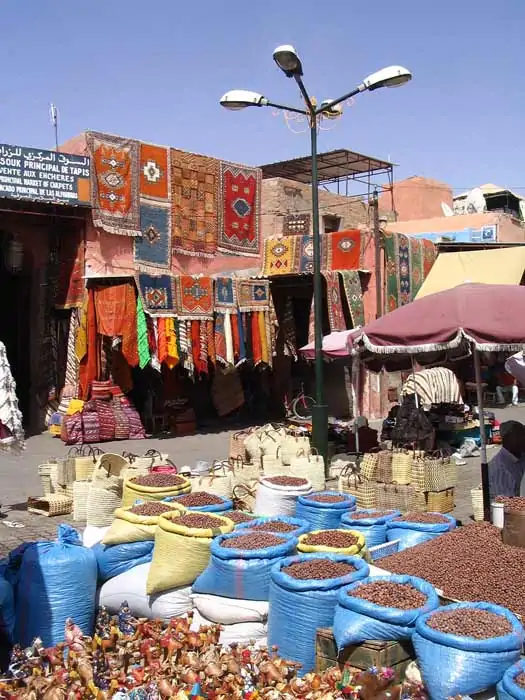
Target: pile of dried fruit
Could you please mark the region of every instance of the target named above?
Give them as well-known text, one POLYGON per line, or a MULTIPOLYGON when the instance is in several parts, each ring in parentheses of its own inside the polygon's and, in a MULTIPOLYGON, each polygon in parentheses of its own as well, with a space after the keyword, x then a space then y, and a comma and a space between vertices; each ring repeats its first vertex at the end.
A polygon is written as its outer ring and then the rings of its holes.
POLYGON ((173 511, 174 509, 164 503, 151 501, 153 502, 147 502, 140 504, 135 505, 131 507, 129 512, 136 515, 145 516, 157 516, 168 511, 173 511))
POLYGON ((281 569, 282 572, 295 579, 300 580, 323 580, 342 577, 355 572, 355 567, 345 562, 339 562, 328 559, 318 558, 300 562, 296 562, 288 566, 281 569))
POLYGON ((266 477, 264 482, 270 483, 274 485, 280 486, 284 486, 297 487, 306 485, 308 482, 306 479, 297 477, 287 476, 275 476, 273 477, 266 477))
POLYGON ((247 514, 241 511, 229 511, 223 514, 230 520, 237 524, 242 523, 249 522, 256 518, 256 516, 252 514, 247 514))
POLYGON ((406 550, 381 560, 381 568, 394 573, 405 574, 421 577, 442 591, 447 598, 463 601, 484 601, 494 603, 508 608, 525 619, 525 549, 504 545, 501 540, 501 530, 485 522, 478 522, 456 529, 431 541, 406 550))
POLYGON ((149 473, 151 474, 140 475, 132 478, 130 481, 137 485, 158 488, 162 488, 178 486, 184 483, 185 479, 180 476, 174 474, 158 473, 149 473))
POLYGON ((349 532, 345 532, 338 530, 324 530, 306 535, 302 540, 302 544, 316 546, 323 546, 344 549, 350 548, 358 543, 358 537, 349 532))
POLYGON ((525 497, 511 497, 498 496, 494 499, 498 503, 502 503, 506 510, 518 511, 525 510, 525 497))
POLYGON ((322 503, 338 503, 349 500, 343 496, 335 494, 316 494, 318 495, 307 496, 308 500, 310 501, 322 503))
POLYGON ((245 535, 241 535, 229 538, 221 542, 221 547, 230 549, 251 550, 261 549, 275 546, 283 544, 283 539, 267 533, 250 533, 245 535))
POLYGON ((270 532, 283 533, 289 533, 293 531, 298 529, 298 526, 279 520, 268 520, 264 522, 250 527, 250 530, 270 532))
POLYGON ((520 687, 525 689, 525 672, 520 672, 514 679, 514 683, 518 685, 520 687))
POLYGON ((353 590, 348 591, 349 596, 363 599, 380 606, 405 610, 417 609, 423 607, 427 601, 427 597, 410 584, 405 584, 384 580, 380 580, 361 584, 353 590))
POLYGON ((395 511, 378 511, 368 512, 358 511, 349 513, 347 517, 353 520, 368 519, 375 519, 383 517, 390 515, 395 511))
POLYGON ((208 529, 212 529, 220 527, 224 522, 213 516, 201 513, 194 512, 184 514, 172 520, 178 525, 182 525, 189 528, 208 529))
POLYGON ((504 617, 491 612, 473 608, 469 609, 460 608, 452 611, 439 611, 431 615, 427 620, 428 626, 443 633, 478 639, 487 639, 495 637, 503 636, 512 632, 512 625, 504 617))
POLYGON ((176 502, 179 503, 188 508, 223 504, 223 499, 216 495, 201 491, 195 491, 177 498, 176 502))
POLYGON ((403 515, 392 520, 393 523, 398 522, 409 522, 427 524, 449 524, 450 521, 442 515, 438 513, 407 512, 403 515))

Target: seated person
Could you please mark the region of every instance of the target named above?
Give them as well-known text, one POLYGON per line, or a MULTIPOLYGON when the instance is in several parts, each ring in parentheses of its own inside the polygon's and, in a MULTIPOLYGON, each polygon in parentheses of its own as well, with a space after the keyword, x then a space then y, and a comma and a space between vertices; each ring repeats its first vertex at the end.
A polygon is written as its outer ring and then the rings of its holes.
MULTIPOLYGON (((356 421, 358 429, 359 453, 365 453, 369 452, 374 448, 378 448, 378 431, 369 427, 367 418, 359 416, 356 421)), ((357 453, 356 445, 356 441, 354 432, 350 432, 348 436, 348 453, 357 453)))
POLYGON ((519 496, 521 483, 525 473, 525 426, 517 421, 506 421, 501 424, 500 431, 502 446, 498 452, 490 461, 488 465, 489 483, 489 490, 491 501, 498 496, 513 497, 519 496))

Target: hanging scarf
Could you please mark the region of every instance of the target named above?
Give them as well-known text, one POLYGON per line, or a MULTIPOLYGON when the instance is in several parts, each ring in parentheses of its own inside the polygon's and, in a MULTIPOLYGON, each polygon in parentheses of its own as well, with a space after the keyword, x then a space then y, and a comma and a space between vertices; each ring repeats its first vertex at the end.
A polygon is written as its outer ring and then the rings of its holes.
POLYGON ((225 366, 226 363, 226 342, 224 320, 225 322, 225 315, 220 313, 215 313, 215 328, 214 332, 216 360, 225 366))
POLYGON ((167 336, 166 329, 166 322, 168 319, 162 317, 157 319, 157 337, 158 335, 157 343, 158 349, 157 353, 158 355, 158 359, 161 364, 165 362, 167 358, 168 354, 167 336))
POLYGON ((137 295, 136 306, 137 330, 137 340, 139 363, 140 368, 143 369, 149 364, 151 358, 148 335, 148 331, 146 319, 140 295, 137 295))
POLYGON ((203 373, 208 374, 208 349, 206 321, 200 321, 199 324, 200 348, 200 368, 203 373))
POLYGON ((233 338, 232 331, 231 318, 230 314, 224 314, 224 330, 226 345, 226 363, 229 365, 233 365, 235 361, 234 354, 233 338))
POLYGON ((175 320, 174 318, 167 318, 165 321, 166 343, 167 347, 166 363, 169 369, 173 369, 179 362, 179 356, 176 339, 175 320))
POLYGON ((264 320, 264 325, 266 333, 267 358, 266 362, 271 368, 273 364, 274 345, 272 345, 271 317, 269 310, 262 313, 264 320))
POLYGON ((238 326, 238 322, 236 316, 230 316, 230 320, 232 332, 232 340, 233 348, 234 362, 237 362, 240 356, 240 340, 238 326))
POLYGON ((150 316, 147 316, 148 332, 148 339, 150 340, 151 364, 152 368, 159 372, 161 371, 161 364, 158 358, 158 328, 156 323, 156 319, 150 316))
POLYGON ((64 390, 67 388, 67 394, 73 397, 77 395, 78 387, 79 362, 76 353, 76 346, 77 334, 79 330, 79 324, 78 309, 73 308, 70 313, 69 330, 67 340, 65 383, 64 390))
POLYGON ((91 287, 88 291, 87 322, 87 351, 80 364, 79 378, 80 394, 79 398, 87 400, 92 381, 97 379, 98 373, 98 344, 96 320, 96 315, 94 299, 94 291, 91 287))
POLYGON ((275 357, 277 353, 277 338, 279 331, 279 324, 278 319, 273 301, 271 294, 270 293, 270 298, 268 315, 269 333, 270 340, 269 342, 270 358, 275 357))
POLYGON ((264 363, 269 364, 268 350, 268 346, 266 328, 265 317, 264 312, 256 312, 258 323, 259 333, 261 348, 261 361, 264 363))
POLYGON ((184 322, 178 320, 174 320, 174 326, 176 338, 176 344, 177 356, 179 359, 182 357, 183 353, 187 351, 182 344, 182 333, 185 326, 184 322))
POLYGON ((207 345, 208 351, 208 358, 214 366, 216 363, 215 340, 214 331, 214 324, 212 320, 208 320, 206 323, 207 345))
POLYGON ((253 351, 253 359, 254 365, 259 364, 262 360, 262 355, 261 340, 259 328, 259 323, 257 311, 250 314, 251 318, 252 343, 253 351))
POLYGON ((237 324, 239 339, 239 353, 238 364, 245 362, 246 358, 246 349, 244 327, 243 319, 243 315, 241 312, 237 312, 236 317, 233 322, 237 324))
MULTIPOLYGON (((139 355, 137 325, 137 313, 138 305, 135 290, 130 283, 126 287, 126 298, 125 311, 121 329, 122 341, 122 352, 126 360, 131 367, 135 367, 139 365, 139 355)), ((147 341, 147 328, 146 330, 146 343, 147 341)), ((141 302, 141 308, 143 313, 143 308, 141 302)))
POLYGON ((193 363, 194 366, 197 371, 200 371, 200 339, 199 322, 194 320, 194 321, 189 322, 191 325, 191 347, 193 363))
POLYGON ((97 318, 97 329, 100 334, 111 337, 123 335, 126 318, 128 311, 127 307, 128 299, 128 290, 131 286, 130 282, 122 284, 115 284, 103 287, 97 287, 94 292, 95 305, 97 318))
POLYGON ((80 311, 80 322, 76 337, 75 348, 77 359, 80 363, 84 358, 87 352, 87 331, 88 315, 89 293, 85 295, 82 307, 80 311))

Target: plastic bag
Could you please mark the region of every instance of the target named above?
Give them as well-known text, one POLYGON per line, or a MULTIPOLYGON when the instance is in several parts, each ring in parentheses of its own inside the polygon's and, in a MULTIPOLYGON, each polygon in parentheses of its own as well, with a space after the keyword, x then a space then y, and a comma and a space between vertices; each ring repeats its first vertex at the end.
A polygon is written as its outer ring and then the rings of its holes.
POLYGON ((383 577, 370 577, 350 586, 343 587, 339 592, 338 603, 334 616, 333 633, 338 649, 351 645, 359 644, 367 640, 397 640, 409 639, 412 635, 416 621, 422 614, 437 609, 440 604, 438 596, 433 586, 422 579, 404 575, 383 577), (373 582, 379 580, 411 585, 427 597, 427 601, 421 608, 406 610, 381 606, 369 601, 348 595, 348 591, 355 589, 361 584, 373 582))
POLYGON ((388 515, 383 515, 379 517, 374 517, 374 513, 380 513, 375 508, 355 511, 360 514, 366 512, 370 514, 369 518, 352 519, 353 513, 349 513, 342 515, 340 527, 343 529, 349 529, 358 532, 364 536, 367 547, 377 546, 386 542, 387 529, 386 525, 389 520, 401 516, 401 512, 396 510, 391 511, 388 515))
POLYGON ((96 544, 102 541, 109 528, 107 527, 86 526, 82 534, 82 542, 85 547, 92 548, 96 544))
POLYGON ((23 553, 17 590, 15 639, 24 646, 30 645, 35 637, 40 637, 45 647, 53 646, 64 640, 64 628, 66 619, 71 617, 80 628, 85 635, 92 635, 93 629, 97 576, 97 564, 95 556, 91 549, 83 547, 78 532, 70 526, 64 524, 59 526, 57 539, 53 542, 43 542, 31 543, 23 553))
POLYGON ((0 573, 0 639, 4 637, 7 641, 12 642, 13 638, 15 623, 15 611, 14 594, 12 585, 0 573))
POLYGON ((117 614, 123 601, 127 601, 132 615, 136 617, 143 617, 151 619, 161 619, 167 621, 174 617, 178 617, 186 614, 192 609, 191 588, 187 586, 171 589, 159 594, 148 596, 146 592, 146 585, 151 563, 145 563, 137 566, 105 582, 100 588, 98 598, 98 604, 106 607, 111 614, 117 614))
POLYGON ((212 595, 192 593, 192 599, 195 609, 204 617, 214 623, 228 625, 250 622, 263 622, 267 621, 269 605, 267 601, 255 601, 235 599, 212 595))
POLYGON ((152 564, 147 584, 147 591, 149 595, 180 586, 191 585, 198 575, 202 573, 208 564, 210 556, 210 545, 214 537, 231 532, 234 525, 232 521, 220 515, 209 513, 208 517, 217 519, 217 527, 212 529, 194 528, 189 528, 171 521, 174 516, 170 512, 160 516, 155 536, 152 564))
POLYGON ((304 496, 299 496, 296 511, 296 517, 309 522, 312 529, 335 529, 339 528, 342 516, 348 512, 356 510, 356 498, 346 493, 334 491, 320 491, 304 496), (339 496, 344 497, 345 501, 333 502, 312 501, 313 496, 323 496, 339 496))
POLYGON ((300 675, 310 672, 315 668, 315 654, 316 632, 318 628, 331 627, 339 591, 343 587, 353 582, 366 577, 369 573, 369 567, 362 559, 336 554, 321 554, 306 554, 289 557, 280 561, 271 569, 270 602, 268 625, 268 646, 278 645, 281 657, 302 663, 300 675), (294 563, 308 561, 313 559, 324 559, 351 564, 356 569, 347 575, 338 578, 321 580, 297 580, 286 574, 283 569, 294 563))
POLYGON ((306 521, 299 518, 283 516, 254 517, 254 520, 244 523, 237 524, 236 530, 241 530, 250 529, 253 527, 263 523, 279 521, 290 525, 294 525, 295 529, 288 532, 278 533, 280 535, 287 537, 297 537, 310 531, 310 524, 306 521))
POLYGON ((210 545, 211 557, 210 562, 205 570, 196 580, 193 585, 193 591, 197 593, 204 593, 247 600, 267 601, 269 596, 270 572, 272 567, 277 561, 294 553, 298 539, 283 537, 276 533, 275 535, 281 542, 277 545, 260 549, 248 550, 238 548, 228 548, 221 546, 223 542, 237 539, 249 533, 243 530, 217 537, 210 545))
POLYGON ((229 498, 227 498, 219 494, 213 494, 222 499, 222 503, 202 506, 184 506, 184 504, 179 502, 180 498, 184 498, 184 496, 171 497, 162 500, 167 502, 180 505, 190 511, 207 512, 214 513, 220 513, 234 509, 233 508, 233 501, 229 498))
MULTIPOLYGON (((106 545, 113 545, 125 543, 140 542, 149 540, 153 541, 155 536, 155 532, 158 522, 159 516, 147 516, 134 514, 130 511, 133 506, 125 508, 117 508, 114 513, 114 519, 111 525, 102 539, 102 543, 106 545)), ((166 504, 181 513, 184 509, 182 505, 173 502, 166 504)))
MULTIPOLYGON (((304 540, 309 536, 323 531, 321 530, 312 530, 311 532, 300 536, 297 548, 298 552, 308 553, 319 552, 328 552, 342 554, 348 556, 363 555, 367 549, 363 535, 357 532, 351 532, 356 535, 357 540, 356 544, 346 548, 336 548, 325 545, 312 545, 304 543, 304 540)), ((347 534, 348 530, 344 530, 345 534, 347 534)))
POLYGON ((151 562, 153 554, 154 541, 145 541, 143 542, 135 542, 112 545, 105 545, 101 543, 95 544, 91 549, 94 553, 96 557, 98 570, 98 579, 100 583, 121 574, 139 565, 151 562))
POLYGON ((525 672, 525 661, 520 661, 505 671, 505 672, 501 681, 497 685, 497 694, 498 700, 525 700, 525 689, 517 685, 514 681, 515 677, 525 672))
POLYGON ((439 513, 439 515, 446 519, 447 523, 425 523, 402 521, 388 521, 387 526, 386 537, 387 541, 399 540, 399 551, 432 540, 448 531, 453 530, 456 526, 456 520, 451 516, 439 513))
POLYGON ((483 610, 505 617, 512 626, 512 632, 506 635, 487 639, 478 639, 447 634, 431 628, 427 625, 428 615, 423 615, 417 621, 412 640, 415 648, 422 677, 433 700, 445 700, 449 697, 459 695, 469 695, 487 688, 498 682, 503 678, 505 671, 519 660, 525 631, 516 616, 505 608, 488 603, 479 602, 453 604, 440 608, 440 612, 451 611, 456 609, 483 610))
POLYGON ((297 500, 299 496, 309 494, 312 490, 312 486, 310 481, 306 480, 304 484, 297 487, 291 486, 281 486, 274 484, 269 480, 272 477, 261 477, 259 480, 254 511, 257 515, 262 516, 276 515, 295 516, 296 510, 297 500))

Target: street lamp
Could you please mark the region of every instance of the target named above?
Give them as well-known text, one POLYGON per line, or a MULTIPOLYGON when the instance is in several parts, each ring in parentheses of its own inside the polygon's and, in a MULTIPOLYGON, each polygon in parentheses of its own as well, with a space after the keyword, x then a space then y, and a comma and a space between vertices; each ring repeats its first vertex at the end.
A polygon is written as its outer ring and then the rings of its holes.
POLYGON ((305 103, 306 109, 292 107, 271 102, 261 94, 246 90, 233 90, 226 93, 220 100, 220 104, 227 109, 235 111, 254 106, 258 107, 267 106, 307 116, 310 126, 312 173, 312 211, 314 284, 315 369, 316 381, 315 404, 312 409, 313 442, 319 454, 324 457, 326 470, 328 470, 328 407, 325 403, 323 379, 322 332, 322 287, 321 264, 321 243, 319 225, 317 144, 317 128, 321 117, 331 113, 335 115, 337 106, 360 93, 386 87, 398 87, 412 79, 412 73, 402 66, 392 66, 386 67, 366 77, 356 88, 334 100, 324 100, 318 107, 307 91, 302 80, 303 70, 301 61, 293 45, 283 45, 276 48, 273 54, 274 61, 287 77, 295 79, 305 103))

